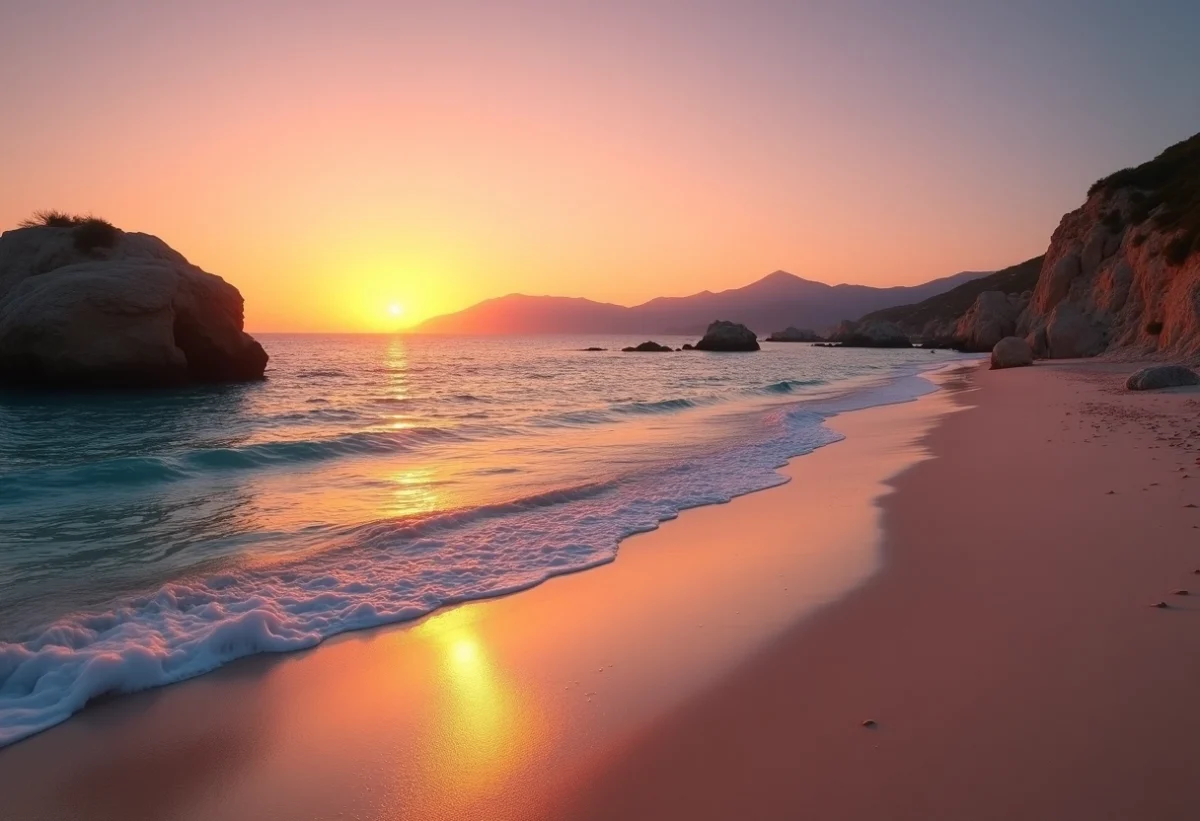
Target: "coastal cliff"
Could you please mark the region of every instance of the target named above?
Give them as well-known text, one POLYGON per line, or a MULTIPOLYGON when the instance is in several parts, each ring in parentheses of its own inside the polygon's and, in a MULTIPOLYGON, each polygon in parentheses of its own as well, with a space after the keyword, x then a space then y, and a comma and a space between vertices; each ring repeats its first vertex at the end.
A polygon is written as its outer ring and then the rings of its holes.
POLYGON ((1104 354, 1121 359, 1166 358, 1200 360, 1200 138, 1199 134, 1170 147, 1149 162, 1111 174, 1093 184, 1083 205, 1062 218, 1044 255, 981 278, 916 304, 886 309, 864 316, 861 321, 891 321, 908 335, 929 344, 952 346, 966 351, 987 352, 1004 337, 1023 336, 1037 358, 1080 358, 1104 354))
POLYGON ((860 321, 892 322, 910 337, 927 344, 958 347, 969 351, 986 352, 1002 337, 1013 332, 1017 318, 1028 302, 1038 278, 1043 258, 1038 257, 980 277, 918 303, 880 310, 863 316, 860 321))
POLYGON ((1171 357, 1193 359, 1200 357, 1200 133, 1167 149, 1154 160, 1103 178, 1093 185, 1082 207, 1065 215, 1052 236, 1032 298, 1019 319, 1017 333, 1027 338, 1036 356, 1048 358, 1088 357, 1107 353, 1125 357, 1171 357))
POLYGON ((72 387, 149 387, 262 379, 268 357, 260 344, 243 331, 243 299, 238 290, 219 277, 201 270, 157 237, 121 231, 103 220, 50 213, 0 236, 0 383, 72 387))

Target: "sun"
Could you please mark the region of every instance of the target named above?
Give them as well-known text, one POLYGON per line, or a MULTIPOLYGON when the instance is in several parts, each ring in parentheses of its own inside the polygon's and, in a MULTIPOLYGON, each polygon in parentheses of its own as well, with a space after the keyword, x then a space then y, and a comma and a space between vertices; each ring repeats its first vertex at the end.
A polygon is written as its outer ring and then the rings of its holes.
POLYGON ((403 306, 397 303, 391 303, 388 307, 388 313, 395 318, 401 316, 404 312, 403 306))

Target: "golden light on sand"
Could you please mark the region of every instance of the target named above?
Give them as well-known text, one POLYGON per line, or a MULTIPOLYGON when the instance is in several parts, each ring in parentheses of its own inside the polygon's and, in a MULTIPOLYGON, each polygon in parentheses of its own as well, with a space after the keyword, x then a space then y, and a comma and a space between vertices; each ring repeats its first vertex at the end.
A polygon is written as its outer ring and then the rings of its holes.
POLYGON ((521 691, 493 657, 486 635, 475 622, 481 613, 477 607, 467 606, 448 610, 432 617, 412 630, 415 636, 426 641, 440 660, 436 703, 425 706, 440 713, 440 742, 436 745, 443 755, 431 757, 425 783, 444 793, 446 803, 465 805, 482 799, 524 766, 539 730, 527 705, 522 704, 521 691))

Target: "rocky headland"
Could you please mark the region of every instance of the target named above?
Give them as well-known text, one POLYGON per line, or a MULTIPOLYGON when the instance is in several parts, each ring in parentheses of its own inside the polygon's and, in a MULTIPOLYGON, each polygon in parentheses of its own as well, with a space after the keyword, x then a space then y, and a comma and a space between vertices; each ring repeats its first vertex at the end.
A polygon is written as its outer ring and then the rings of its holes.
POLYGON ((1055 359, 1106 356, 1119 359, 1161 359, 1200 360, 1200 138, 1199 134, 1170 147, 1152 160, 1102 178, 1090 188, 1083 206, 1063 216, 1044 255, 976 280, 916 304, 891 308, 864 316, 859 322, 892 322, 906 334, 930 346, 950 346, 966 351, 988 352, 1007 337, 1023 337, 1035 358, 1055 359))
POLYGON ((1200 134, 1167 149, 1154 160, 1103 178, 1092 186, 1082 207, 1065 215, 1052 237, 1034 293, 1019 322, 1018 333, 1027 337, 1036 356, 1051 358, 1088 357, 1106 353, 1119 354, 1124 358, 1197 358, 1200 354, 1200 134))

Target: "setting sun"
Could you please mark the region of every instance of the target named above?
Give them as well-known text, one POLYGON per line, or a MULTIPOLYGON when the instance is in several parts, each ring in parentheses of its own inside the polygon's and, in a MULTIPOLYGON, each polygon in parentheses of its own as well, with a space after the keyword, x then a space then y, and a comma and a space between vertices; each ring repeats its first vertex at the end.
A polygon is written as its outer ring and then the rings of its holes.
POLYGON ((388 311, 392 317, 397 317, 401 316, 404 312, 403 306, 396 303, 389 305, 388 311))

